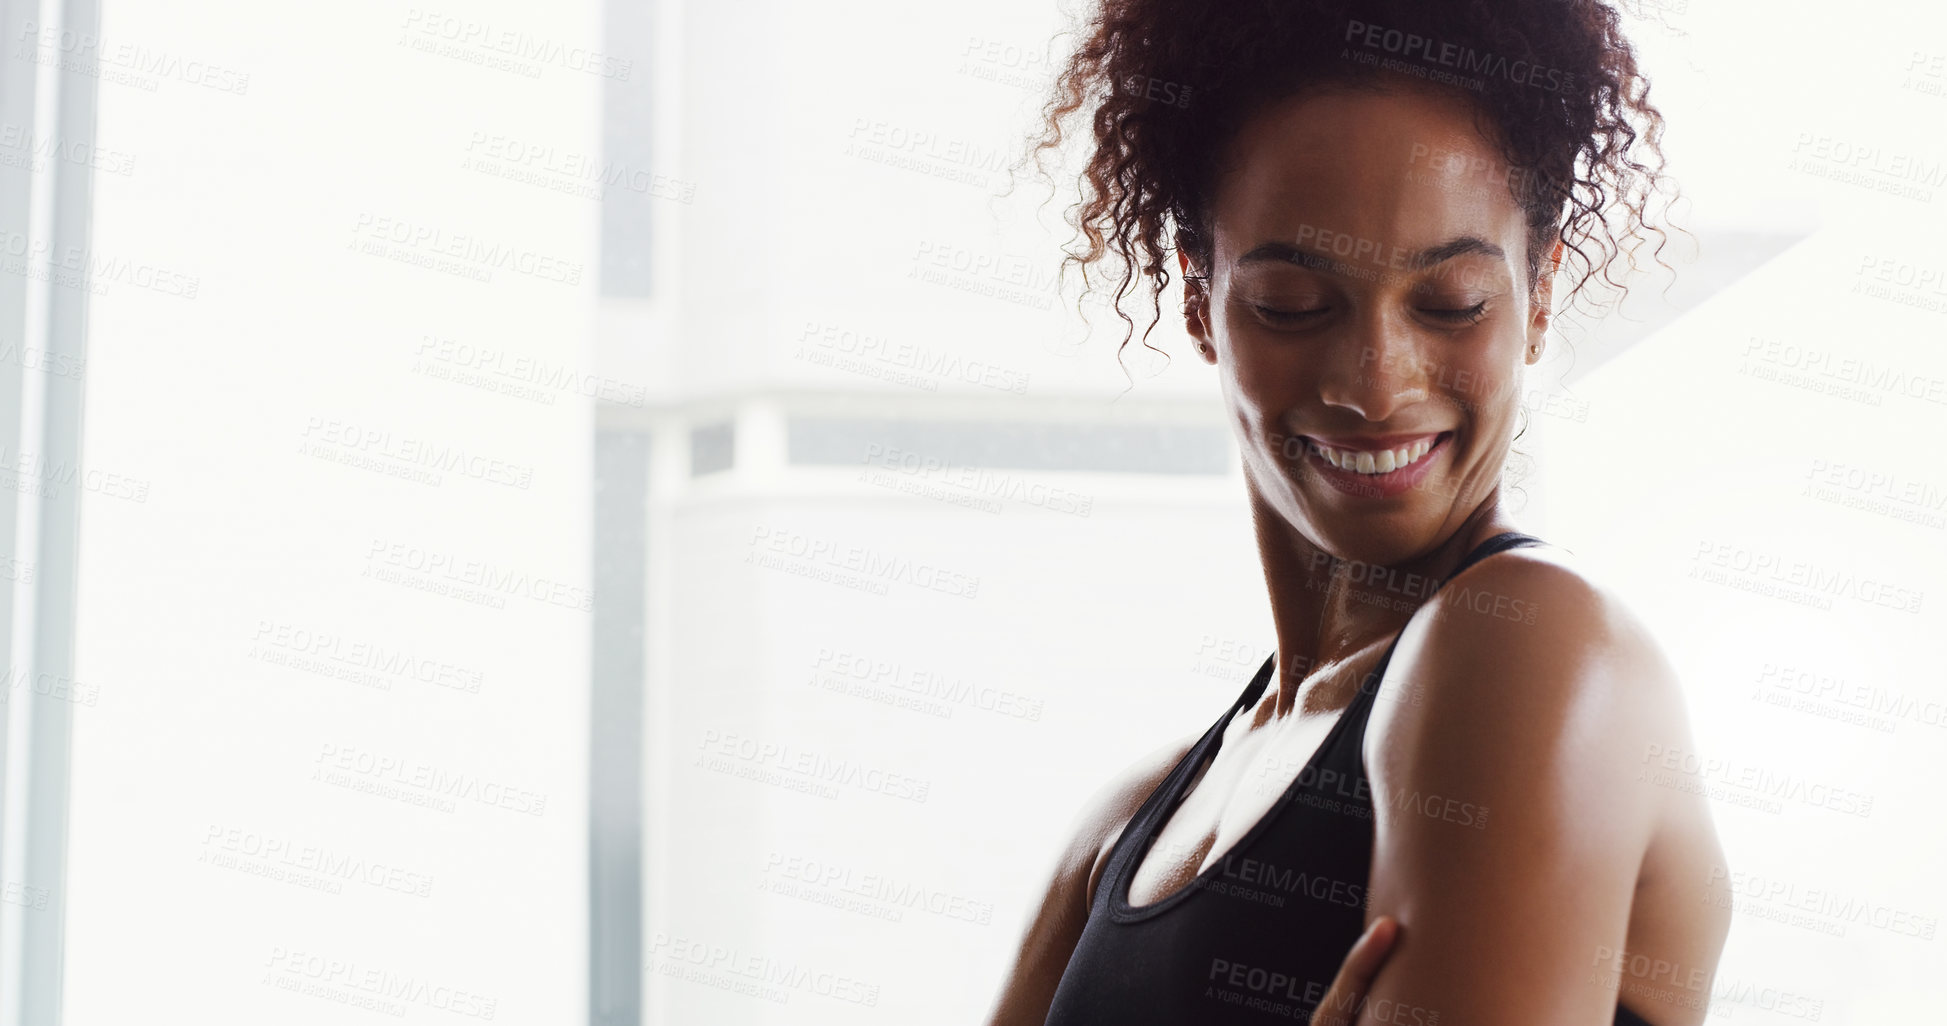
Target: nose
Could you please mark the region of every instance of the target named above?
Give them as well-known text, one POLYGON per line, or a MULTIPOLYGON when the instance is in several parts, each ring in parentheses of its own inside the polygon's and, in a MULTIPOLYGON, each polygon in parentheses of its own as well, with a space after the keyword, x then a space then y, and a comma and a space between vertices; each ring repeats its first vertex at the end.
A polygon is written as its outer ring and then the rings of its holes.
POLYGON ((1385 422, 1399 411, 1428 397, 1425 361, 1410 326, 1397 323, 1382 310, 1370 309, 1359 313, 1346 333, 1331 343, 1319 381, 1320 398, 1328 405, 1355 412, 1368 422, 1385 422))

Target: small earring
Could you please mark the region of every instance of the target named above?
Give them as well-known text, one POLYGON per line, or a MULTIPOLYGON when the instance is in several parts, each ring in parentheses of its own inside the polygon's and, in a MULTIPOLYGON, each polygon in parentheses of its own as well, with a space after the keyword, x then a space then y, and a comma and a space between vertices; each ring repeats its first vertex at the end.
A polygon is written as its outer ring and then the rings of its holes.
POLYGON ((1529 354, 1531 358, 1537 358, 1540 354, 1541 348, 1538 343, 1532 343, 1529 347, 1529 354))

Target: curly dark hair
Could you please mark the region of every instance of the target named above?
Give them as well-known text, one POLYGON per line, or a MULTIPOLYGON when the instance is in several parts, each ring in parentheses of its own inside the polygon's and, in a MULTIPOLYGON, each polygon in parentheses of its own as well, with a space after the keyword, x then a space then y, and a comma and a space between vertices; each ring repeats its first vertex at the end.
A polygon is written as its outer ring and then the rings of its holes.
POLYGON ((1094 147, 1080 176, 1084 195, 1066 214, 1086 248, 1066 248, 1060 271, 1079 266, 1088 296, 1090 267, 1106 261, 1117 287, 1110 304, 1128 327, 1119 354, 1134 336, 1135 323, 1120 306, 1141 275, 1151 283, 1153 316, 1143 341, 1159 322, 1171 248, 1185 249, 1199 268, 1211 265, 1210 215, 1219 156, 1233 133, 1266 104, 1317 85, 1383 89, 1388 82, 1441 83, 1470 98, 1482 136, 1497 142, 1511 170, 1508 185, 1527 215, 1529 288, 1537 283, 1542 256, 1561 240, 1574 282, 1564 301, 1573 301, 1598 277, 1618 294, 1626 288, 1609 273, 1620 254, 1636 269, 1635 250, 1653 233, 1658 264, 1668 236, 1649 214, 1653 197, 1676 193, 1659 146, 1664 122, 1613 7, 1597 0, 1101 0, 1057 78, 1028 156, 1045 176, 1044 151, 1061 149, 1071 115, 1088 108, 1094 147))

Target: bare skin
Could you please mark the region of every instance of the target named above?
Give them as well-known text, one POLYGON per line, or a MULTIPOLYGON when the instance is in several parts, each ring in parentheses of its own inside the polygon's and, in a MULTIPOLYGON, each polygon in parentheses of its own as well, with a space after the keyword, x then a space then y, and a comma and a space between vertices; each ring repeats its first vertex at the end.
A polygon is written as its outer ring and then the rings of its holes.
MULTIPOLYGON (((1560 246, 1545 256, 1531 285, 1523 213, 1509 190, 1498 146, 1480 135, 1465 102, 1432 90, 1314 90, 1269 106, 1231 139, 1215 197, 1212 264, 1198 268, 1185 253, 1187 328, 1216 373, 1238 437, 1277 637, 1277 671, 1256 705, 1239 713, 1132 875, 1129 902, 1140 907, 1168 897, 1218 861, 1268 812, 1396 636, 1400 640, 1369 721, 1362 749, 1376 812, 1368 923, 1398 923, 1388 951, 1354 948, 1340 981, 1372 1002, 1349 1022, 1377 1025, 1373 1007, 1435 1011, 1442 1026, 1610 1024, 1619 1001, 1656 1026, 1696 1026, 1705 1020, 1709 987, 1730 924, 1725 862, 1704 798, 1655 776, 1651 753, 1695 750, 1675 674, 1637 619, 1558 548, 1501 552, 1447 581, 1468 549, 1515 525, 1502 504, 1501 483, 1527 367, 1540 359, 1560 246), (1317 446, 1371 455, 1418 441, 1435 446, 1415 461, 1416 483, 1384 494, 1329 466, 1317 446), (1475 822, 1389 798, 1436 794, 1485 813, 1475 822), (1419 603, 1441 579, 1440 601, 1419 603)), ((1164 747, 1107 785, 1085 808, 988 1022, 994 1026, 1040 1025, 1084 923, 1107 854, 1134 811, 1195 741, 1195 733, 1164 747)))

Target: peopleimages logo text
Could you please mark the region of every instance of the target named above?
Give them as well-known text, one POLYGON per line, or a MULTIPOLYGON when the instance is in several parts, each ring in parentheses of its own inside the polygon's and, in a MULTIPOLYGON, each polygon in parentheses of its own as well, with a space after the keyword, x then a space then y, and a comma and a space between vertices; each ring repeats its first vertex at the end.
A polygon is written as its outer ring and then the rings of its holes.
POLYGON ((1559 92, 1574 85, 1572 73, 1553 68, 1548 68, 1525 59, 1512 61, 1505 57, 1481 52, 1470 47, 1441 41, 1414 33, 1349 19, 1343 42, 1356 44, 1370 50, 1380 50, 1406 58, 1457 69, 1472 74, 1503 79, 1516 83, 1559 92))

